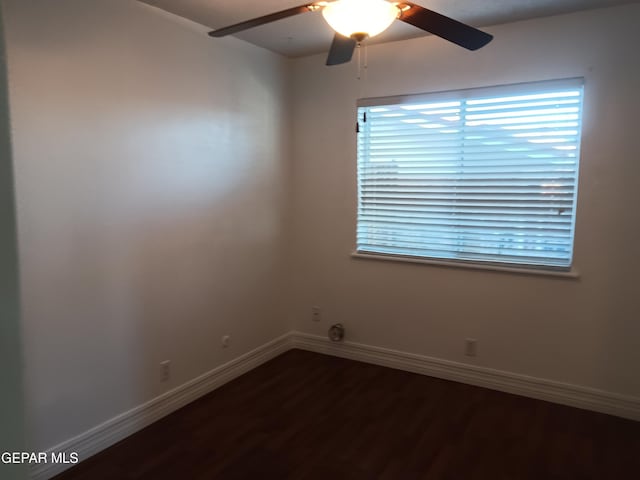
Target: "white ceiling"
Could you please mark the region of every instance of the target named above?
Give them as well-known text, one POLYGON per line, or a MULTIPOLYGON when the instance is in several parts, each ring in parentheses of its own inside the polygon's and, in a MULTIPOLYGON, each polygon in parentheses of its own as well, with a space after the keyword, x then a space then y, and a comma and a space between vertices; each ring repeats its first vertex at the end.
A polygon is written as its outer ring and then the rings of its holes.
MULTIPOLYGON (((412 0, 415 3, 468 24, 478 27, 590 9, 629 3, 637 3, 637 0, 412 0)), ((254 44, 290 57, 302 56, 327 51, 334 33, 324 20, 318 11, 299 15, 248 30, 236 36, 254 44)), ((213 29, 222 27, 303 4, 305 0, 139 0, 204 25, 213 29)), ((418 29, 402 22, 396 21, 388 30, 370 41, 385 42, 421 36, 426 34, 418 29)))

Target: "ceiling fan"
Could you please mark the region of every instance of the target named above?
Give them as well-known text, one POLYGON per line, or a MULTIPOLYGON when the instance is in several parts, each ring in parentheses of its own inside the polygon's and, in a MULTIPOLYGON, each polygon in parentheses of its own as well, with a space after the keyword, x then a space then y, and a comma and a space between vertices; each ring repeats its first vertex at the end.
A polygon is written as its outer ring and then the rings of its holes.
POLYGON ((372 37, 384 31, 397 19, 445 39, 469 50, 477 50, 491 41, 493 36, 470 26, 418 5, 406 1, 392 2, 384 0, 336 0, 313 2, 291 8, 215 30, 208 34, 213 37, 221 37, 303 13, 321 10, 324 18, 336 32, 328 54, 326 65, 336 65, 349 62, 357 45, 367 38, 372 37))

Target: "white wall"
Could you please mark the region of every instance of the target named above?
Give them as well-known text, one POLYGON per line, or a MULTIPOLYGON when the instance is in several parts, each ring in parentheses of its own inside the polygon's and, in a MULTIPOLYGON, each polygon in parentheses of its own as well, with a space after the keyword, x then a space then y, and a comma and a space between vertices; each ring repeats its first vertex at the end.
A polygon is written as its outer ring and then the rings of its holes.
POLYGON ((281 57, 234 39, 216 40, 206 37, 205 30, 132 0, 6 0, 6 22, 15 153, 18 215, 31 449, 49 448, 288 331, 281 309, 280 291, 284 201, 287 169, 287 64, 281 57), (168 359, 172 361, 172 380, 161 384, 159 362, 168 359), (231 347, 221 349, 221 335, 232 334, 231 347))
POLYGON ((359 85, 355 78, 355 65, 325 68, 323 55, 295 60, 293 68, 293 205, 292 304, 290 319, 298 330, 324 335, 329 324, 343 322, 352 341, 468 363, 625 394, 640 396, 640 294, 638 246, 640 242, 640 167, 637 144, 637 113, 640 109, 640 58, 638 54, 640 5, 627 6, 503 25, 488 29, 496 39, 481 51, 468 52, 435 37, 430 37, 369 47, 368 82, 359 85), (578 76, 585 77, 584 127, 574 264, 582 275, 577 280, 353 259, 356 214, 355 117, 357 98, 437 91, 578 76), (479 339, 479 357, 471 359, 462 355, 465 336, 479 339), (311 305, 323 306, 324 320, 318 324, 311 323, 311 305))
MULTIPOLYGON (((4 31, 4 27, 0 7, 0 366, 0 452, 20 451, 24 449, 24 429, 22 380, 23 372, 19 315, 18 275, 12 156, 10 136, 4 31)), ((26 478, 26 472, 22 465, 0 465, 0 471, 3 479, 9 480, 26 478)))

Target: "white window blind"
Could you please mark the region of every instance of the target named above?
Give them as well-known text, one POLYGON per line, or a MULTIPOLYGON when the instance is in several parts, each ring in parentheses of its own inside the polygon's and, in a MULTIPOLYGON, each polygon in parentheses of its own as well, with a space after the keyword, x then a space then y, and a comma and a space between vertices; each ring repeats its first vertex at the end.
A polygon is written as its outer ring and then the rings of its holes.
POLYGON ((582 80, 551 82, 385 99, 364 100, 359 103, 357 252, 499 264, 511 264, 556 269, 569 269, 572 263, 583 93, 582 80))

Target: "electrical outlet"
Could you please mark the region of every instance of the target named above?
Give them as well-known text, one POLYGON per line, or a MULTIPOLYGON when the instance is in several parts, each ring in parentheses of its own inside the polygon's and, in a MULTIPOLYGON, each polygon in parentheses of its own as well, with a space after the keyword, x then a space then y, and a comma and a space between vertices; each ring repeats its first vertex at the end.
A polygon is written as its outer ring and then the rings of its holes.
POLYGON ((465 355, 475 357, 477 354, 477 339, 470 338, 466 338, 468 339, 465 339, 465 355))
POLYGON ((317 322, 319 322, 321 319, 321 308, 318 306, 314 306, 311 308, 312 314, 312 321, 317 322))
POLYGON ((223 335, 221 339, 221 346, 224 348, 228 348, 231 340, 231 335, 223 335))
POLYGON ((170 378, 170 363, 169 359, 164 361, 160 362, 160 380, 161 382, 165 382, 169 380, 170 378))

